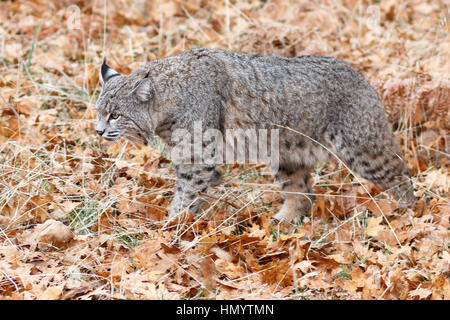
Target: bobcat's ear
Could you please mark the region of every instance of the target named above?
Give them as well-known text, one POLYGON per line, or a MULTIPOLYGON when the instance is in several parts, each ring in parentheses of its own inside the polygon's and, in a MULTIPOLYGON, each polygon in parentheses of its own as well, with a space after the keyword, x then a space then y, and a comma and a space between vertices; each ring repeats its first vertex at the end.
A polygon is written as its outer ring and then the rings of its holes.
POLYGON ((119 73, 110 67, 106 64, 106 57, 103 61, 100 71, 100 75, 99 78, 103 86, 109 79, 110 79, 115 76, 121 75, 119 73))
POLYGON ((142 102, 146 102, 151 100, 153 96, 153 87, 150 79, 146 77, 137 81, 136 82, 132 91, 131 91, 130 95, 136 95, 138 99, 142 102))

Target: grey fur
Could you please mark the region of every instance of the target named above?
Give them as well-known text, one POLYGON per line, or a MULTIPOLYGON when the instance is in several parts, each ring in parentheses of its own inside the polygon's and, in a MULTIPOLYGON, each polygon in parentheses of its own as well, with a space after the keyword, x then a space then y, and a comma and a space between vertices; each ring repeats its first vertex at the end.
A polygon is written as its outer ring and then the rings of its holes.
MULTIPOLYGON (((147 144, 155 133, 172 147, 171 134, 175 129, 193 130, 193 122, 202 120, 203 130, 214 128, 221 130, 240 128, 272 128, 289 127, 328 147, 355 172, 386 190, 403 206, 413 205, 414 201, 413 187, 410 176, 377 94, 367 81, 346 63, 330 57, 314 56, 286 57, 253 55, 210 49, 195 49, 154 61, 138 68, 129 75, 111 77, 105 84, 96 105, 99 118, 97 130, 105 139, 116 140, 121 137, 147 144), (110 117, 113 112, 121 116, 115 120, 110 117)), ((329 154, 317 143, 291 130, 281 129, 280 134, 280 167, 276 178, 281 182, 285 200, 283 207, 275 217, 280 220, 291 220, 309 211, 313 198, 299 193, 311 194, 310 173, 315 163, 328 158, 329 154)), ((178 180, 169 217, 174 217, 187 208, 198 213, 202 205, 198 194, 210 186, 220 184, 220 175, 212 165, 200 164, 175 165, 178 180)))

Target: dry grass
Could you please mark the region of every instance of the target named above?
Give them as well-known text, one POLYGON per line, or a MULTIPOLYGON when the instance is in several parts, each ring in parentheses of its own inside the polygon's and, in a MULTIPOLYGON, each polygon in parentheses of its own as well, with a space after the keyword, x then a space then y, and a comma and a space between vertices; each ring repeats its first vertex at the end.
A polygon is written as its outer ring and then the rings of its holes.
POLYGON ((371 3, 354 0, 330 1, 228 1, 79 1, 72 7, 68 1, 39 1, 0 2, 0 111, 0 297, 7 299, 244 299, 265 298, 288 299, 448 299, 450 290, 449 273, 449 130, 450 80, 449 7, 444 1, 386 1, 371 3), (293 225, 274 225, 269 220, 281 205, 280 191, 270 176, 262 175, 260 166, 225 166, 223 170, 225 183, 208 194, 212 202, 203 219, 182 221, 178 224, 167 224, 166 208, 170 202, 175 177, 159 141, 152 148, 127 144, 109 145, 94 136, 95 113, 93 106, 99 91, 97 71, 104 55, 118 71, 126 73, 147 61, 195 47, 213 47, 253 53, 291 56, 305 54, 329 55, 349 62, 377 88, 399 139, 414 180, 417 202, 414 208, 402 211, 375 186, 354 176, 338 160, 320 164, 314 174, 316 203, 310 215, 293 225))

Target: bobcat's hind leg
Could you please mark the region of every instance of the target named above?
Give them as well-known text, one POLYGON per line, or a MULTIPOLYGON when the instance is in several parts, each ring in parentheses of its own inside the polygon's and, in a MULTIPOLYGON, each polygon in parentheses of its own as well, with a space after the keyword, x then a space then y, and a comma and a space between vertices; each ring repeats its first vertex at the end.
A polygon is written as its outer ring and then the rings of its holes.
POLYGON ((279 183, 283 192, 284 203, 281 209, 273 218, 279 221, 284 221, 291 222, 296 218, 307 213, 313 204, 315 196, 311 195, 312 189, 310 178, 310 174, 313 168, 298 164, 290 164, 288 165, 280 165, 278 172, 275 176, 279 183))
POLYGON ((336 130, 335 134, 331 134, 331 143, 334 147, 339 157, 353 170, 362 177, 371 181, 380 187, 393 197, 398 203, 399 207, 406 207, 415 204, 414 190, 410 174, 404 159, 401 157, 401 150, 393 134, 386 124, 383 128, 371 133, 372 135, 364 138, 350 139, 352 136, 350 132, 347 133, 343 130, 336 130))

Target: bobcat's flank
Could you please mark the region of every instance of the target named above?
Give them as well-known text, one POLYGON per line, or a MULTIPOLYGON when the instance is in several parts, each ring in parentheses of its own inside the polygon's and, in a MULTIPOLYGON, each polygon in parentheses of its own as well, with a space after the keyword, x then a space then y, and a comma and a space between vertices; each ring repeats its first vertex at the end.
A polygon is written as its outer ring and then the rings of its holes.
MULTIPOLYGON (((291 221, 308 211, 313 200, 310 174, 316 162, 326 160, 330 155, 326 148, 330 150, 359 175, 375 183, 394 197, 401 207, 412 205, 414 201, 413 187, 408 169, 401 155, 400 148, 387 121, 382 104, 376 92, 365 79, 346 63, 330 57, 314 56, 285 57, 252 55, 211 49, 194 49, 172 56, 150 62, 138 68, 129 75, 121 75, 103 63, 100 72, 103 88, 96 105, 98 112, 97 133, 105 139, 113 141, 122 138, 147 144, 155 134, 161 137, 169 147, 175 147, 171 135, 176 129, 194 130, 194 122, 201 123, 201 130, 216 129, 222 132, 228 129, 264 128, 270 130, 279 129, 279 169, 276 175, 283 191, 284 203, 282 208, 274 217, 279 220, 291 221)), ((214 164, 193 162, 174 165, 178 179, 169 217, 174 218, 186 209, 198 214, 201 210, 202 197, 198 195, 209 187, 220 183, 221 177, 214 164)), ((215 148, 218 142, 212 139, 203 146, 215 148)))

